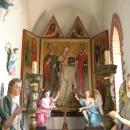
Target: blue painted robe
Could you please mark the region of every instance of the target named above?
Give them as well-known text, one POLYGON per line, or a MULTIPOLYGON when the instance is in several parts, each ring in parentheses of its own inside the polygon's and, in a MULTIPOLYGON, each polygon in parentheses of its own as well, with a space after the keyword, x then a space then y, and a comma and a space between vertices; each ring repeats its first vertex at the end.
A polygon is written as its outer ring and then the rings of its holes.
MULTIPOLYGON (((99 110, 97 106, 93 106, 87 109, 86 110, 89 120, 89 125, 91 125, 95 127, 102 125, 101 124, 101 116, 99 110)), ((80 101, 81 106, 85 107, 86 105, 86 99, 81 98, 80 101)))

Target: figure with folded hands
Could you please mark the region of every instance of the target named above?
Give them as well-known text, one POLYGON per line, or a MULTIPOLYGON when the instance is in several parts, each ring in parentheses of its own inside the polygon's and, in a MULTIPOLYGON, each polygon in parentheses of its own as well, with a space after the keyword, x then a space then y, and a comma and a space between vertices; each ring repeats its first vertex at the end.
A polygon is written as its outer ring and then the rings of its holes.
POLYGON ((125 118, 122 118, 124 117, 120 115, 115 111, 111 111, 110 113, 109 111, 109 116, 113 119, 114 119, 116 125, 113 126, 111 130, 130 130, 130 120, 125 118))
POLYGON ((0 118, 1 116, 0 130, 23 130, 23 128, 21 122, 21 117, 20 113, 22 112, 22 107, 21 109, 19 105, 16 97, 20 95, 21 90, 21 86, 22 82, 20 79, 16 78, 15 78, 13 79, 9 82, 8 88, 8 92, 7 96, 6 96, 1 99, 0 108, 0 118))
POLYGON ((125 91, 120 93, 120 97, 124 102, 124 104, 120 112, 121 113, 115 112, 117 111, 112 111, 108 113, 108 117, 109 116, 114 120, 115 124, 112 128, 111 130, 130 130, 130 78, 128 78, 125 86, 125 91), (126 97, 127 95, 127 99, 126 97))

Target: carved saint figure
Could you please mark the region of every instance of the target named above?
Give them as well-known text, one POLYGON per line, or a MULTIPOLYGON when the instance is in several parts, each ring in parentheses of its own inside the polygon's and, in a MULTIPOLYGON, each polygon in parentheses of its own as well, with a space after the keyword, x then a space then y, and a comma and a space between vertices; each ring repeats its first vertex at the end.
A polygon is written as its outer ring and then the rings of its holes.
POLYGON ((86 92, 85 90, 85 98, 79 98, 76 93, 75 97, 80 103, 82 107, 78 109, 80 110, 79 111, 83 113, 84 116, 87 123, 87 125, 91 125, 95 127, 100 126, 102 124, 101 121, 101 116, 98 108, 94 103, 94 99, 91 97, 90 96, 88 89, 86 92))
POLYGON ((14 6, 14 0, 0 0, 0 14, 1 18, 0 19, 3 19, 1 20, 5 21, 5 18, 9 11, 11 6, 14 6))
MULTIPOLYGON (((113 111, 109 112, 108 116, 109 115, 113 120, 114 118, 115 124, 112 128, 112 130, 129 130, 130 128, 130 94, 129 96, 130 90, 129 88, 130 84, 130 80, 129 76, 127 76, 126 86, 127 94, 128 99, 127 97, 126 99, 126 94, 123 94, 124 96, 122 97, 123 99, 125 95, 125 99, 126 100, 122 99, 125 101, 124 104, 124 105, 120 113, 119 113, 115 111, 113 111)), ((121 91, 120 90, 120 94, 122 94, 121 91)))
POLYGON ((38 100, 37 104, 37 108, 36 115, 37 126, 46 126, 47 121, 50 116, 51 112, 52 109, 56 108, 55 103, 55 102, 58 98, 59 94, 59 92, 58 92, 56 97, 54 98, 50 96, 50 91, 46 91, 48 92, 45 92, 45 96, 38 100))
POLYGON ((20 107, 17 100, 17 96, 19 96, 21 91, 21 87, 22 81, 20 79, 16 78, 15 78, 11 80, 8 85, 8 92, 7 96, 3 97, 2 102, 1 104, 0 102, 0 117, 2 121, 1 123, 0 121, 0 130, 23 130, 23 128, 21 122, 21 117, 20 113, 22 112, 22 108, 20 108, 20 107))
POLYGON ((15 64, 18 58, 18 54, 17 53, 19 49, 17 48, 12 49, 11 45, 8 41, 8 43, 6 43, 5 50, 6 48, 7 56, 8 56, 7 59, 7 70, 9 74, 10 75, 14 76, 15 74, 16 65, 15 64))

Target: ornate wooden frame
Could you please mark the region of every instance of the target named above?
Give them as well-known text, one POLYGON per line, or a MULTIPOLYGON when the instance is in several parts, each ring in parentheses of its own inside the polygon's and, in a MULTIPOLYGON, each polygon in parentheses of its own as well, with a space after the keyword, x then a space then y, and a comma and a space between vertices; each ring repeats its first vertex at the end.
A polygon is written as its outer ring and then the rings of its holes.
POLYGON ((37 71, 39 74, 39 70, 40 56, 39 52, 40 48, 40 38, 32 33, 26 30, 23 31, 23 35, 22 50, 22 54, 21 58, 22 56, 21 71, 21 78, 23 79, 25 78, 25 74, 33 72, 32 71, 32 62, 35 61, 37 62, 37 71))
POLYGON ((87 33, 83 24, 79 17, 78 15, 72 27, 67 36, 69 38, 77 38, 75 39, 79 38, 77 39, 89 38, 88 33, 87 33))
MULTIPOLYGON (((78 40, 72 39, 60 39, 56 38, 58 39, 54 38, 49 39, 47 38, 42 38, 41 41, 41 47, 40 62, 40 74, 44 75, 43 74, 43 67, 44 67, 43 63, 43 59, 44 59, 48 52, 47 46, 49 45, 49 44, 54 46, 54 48, 56 56, 60 56, 63 51, 63 48, 66 46, 68 46, 71 50, 73 56, 76 57, 78 53, 78 47, 82 44, 84 44, 86 48, 86 50, 88 57, 88 77, 89 85, 89 89, 92 93, 92 90, 91 85, 92 87, 91 80, 91 56, 90 52, 91 54, 90 49, 90 39, 76 39, 78 40)), ((44 76, 43 77, 44 79, 44 76)), ((44 89, 44 86, 43 87, 44 89)))
MULTIPOLYGON (((93 88, 97 88, 98 90, 98 83, 101 84, 102 84, 102 82, 104 78, 105 77, 100 76, 96 74, 96 66, 103 64, 104 64, 105 60, 104 62, 105 58, 104 60, 104 51, 108 49, 109 49, 108 33, 107 29, 106 31, 104 31, 95 36, 91 39, 91 43, 92 53, 91 52, 92 58, 92 80, 93 78, 92 82, 93 88)), ((101 93, 102 95, 102 92, 101 93)))

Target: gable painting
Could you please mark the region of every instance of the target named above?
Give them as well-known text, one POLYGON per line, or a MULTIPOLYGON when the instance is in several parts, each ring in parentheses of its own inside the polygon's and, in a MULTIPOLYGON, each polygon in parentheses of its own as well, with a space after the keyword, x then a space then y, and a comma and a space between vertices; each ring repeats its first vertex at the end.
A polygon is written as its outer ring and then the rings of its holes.
POLYGON ((53 15, 49 22, 49 24, 48 24, 46 29, 43 35, 43 37, 52 38, 63 38, 64 37, 62 32, 54 16, 53 15))
POLYGON ((89 37, 84 27, 84 26, 79 17, 77 17, 69 33, 67 37, 72 38, 88 38, 89 37))

